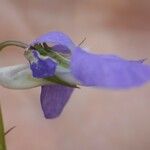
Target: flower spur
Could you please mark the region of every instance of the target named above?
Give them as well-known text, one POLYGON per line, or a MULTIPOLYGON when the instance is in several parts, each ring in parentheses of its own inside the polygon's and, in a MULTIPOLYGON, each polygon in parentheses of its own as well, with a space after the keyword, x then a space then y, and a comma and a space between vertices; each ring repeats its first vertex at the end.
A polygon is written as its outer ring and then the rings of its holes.
POLYGON ((72 93, 74 89, 81 85, 82 86, 88 86, 101 88, 114 89, 126 89, 140 86, 150 81, 150 65, 144 64, 144 60, 136 60, 138 61, 126 60, 114 55, 98 55, 89 53, 80 47, 75 45, 69 37, 65 34, 61 32, 50 32, 43 35, 34 40, 31 44, 27 45, 23 43, 15 41, 9 41, 0 43, 0 50, 6 46, 15 45, 24 48, 25 50, 24 54, 27 59, 29 63, 19 65, 0 68, 0 84, 6 88, 17 89, 26 89, 41 86, 41 95, 40 97, 42 109, 46 118, 55 118, 59 116, 63 110, 72 93))

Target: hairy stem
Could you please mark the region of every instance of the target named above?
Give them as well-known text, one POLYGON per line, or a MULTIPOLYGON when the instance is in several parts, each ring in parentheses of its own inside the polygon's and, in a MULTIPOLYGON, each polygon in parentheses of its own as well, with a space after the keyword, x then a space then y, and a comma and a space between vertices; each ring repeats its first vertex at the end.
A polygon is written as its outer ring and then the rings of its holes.
POLYGON ((0 109, 0 150, 6 150, 5 136, 4 129, 3 120, 1 108, 0 109))

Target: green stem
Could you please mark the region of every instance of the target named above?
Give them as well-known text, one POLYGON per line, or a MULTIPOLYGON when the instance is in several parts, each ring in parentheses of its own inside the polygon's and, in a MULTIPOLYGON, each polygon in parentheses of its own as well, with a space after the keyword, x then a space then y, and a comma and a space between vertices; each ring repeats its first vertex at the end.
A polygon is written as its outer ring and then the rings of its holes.
POLYGON ((1 108, 0 109, 0 150, 6 150, 5 136, 4 129, 3 120, 1 108))
POLYGON ((14 41, 8 40, 10 41, 5 41, 0 43, 0 50, 1 50, 6 47, 9 46, 15 46, 19 47, 24 48, 24 49, 28 47, 28 45, 24 43, 18 41, 14 41))
MULTIPOLYGON (((1 107, 0 108, 0 150, 6 150, 5 136, 4 127, 2 114, 1 107)), ((24 43, 18 41, 14 41, 8 40, 10 41, 5 41, 0 43, 0 51, 4 48, 8 46, 16 46, 24 49, 28 47, 28 45, 24 43)))

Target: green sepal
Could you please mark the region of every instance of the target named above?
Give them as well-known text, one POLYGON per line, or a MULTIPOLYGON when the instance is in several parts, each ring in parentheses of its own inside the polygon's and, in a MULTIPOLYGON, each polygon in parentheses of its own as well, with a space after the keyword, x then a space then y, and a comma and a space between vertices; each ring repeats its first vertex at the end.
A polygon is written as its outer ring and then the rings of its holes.
MULTIPOLYGON (((50 47, 45 43, 42 44, 44 45, 40 44, 35 44, 35 45, 30 47, 29 49, 32 49, 37 50, 40 54, 40 55, 44 56, 48 56, 58 62, 58 65, 65 68, 69 68, 69 62, 70 64, 69 60, 57 52, 56 52, 50 47)), ((76 86, 78 85, 71 84, 67 82, 64 81, 57 76, 56 75, 52 77, 43 78, 46 79, 48 81, 58 84, 59 84, 70 87, 75 88, 80 88, 76 86)))
POLYGON ((41 55, 46 56, 48 56, 57 61, 59 65, 65 68, 68 68, 69 66, 70 61, 66 58, 57 52, 56 52, 50 47, 45 43, 42 44, 44 45, 40 44, 36 44, 33 46, 31 46, 31 50, 33 47, 33 49, 38 51, 41 55))
POLYGON ((73 84, 69 84, 69 83, 62 80, 57 76, 56 75, 52 77, 44 78, 46 80, 54 83, 59 84, 70 87, 75 88, 79 88, 77 85, 73 84))

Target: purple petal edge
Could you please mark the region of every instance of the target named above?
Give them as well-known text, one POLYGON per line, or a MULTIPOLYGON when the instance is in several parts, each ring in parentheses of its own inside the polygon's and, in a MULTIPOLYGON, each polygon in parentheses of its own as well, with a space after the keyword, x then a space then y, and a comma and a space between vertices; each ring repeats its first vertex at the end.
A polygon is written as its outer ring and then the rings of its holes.
POLYGON ((102 87, 103 88, 121 89, 133 87, 140 86, 150 81, 150 65, 148 65, 144 64, 142 60, 136 61, 129 61, 113 55, 101 55, 91 54, 85 51, 78 47, 74 50, 71 60, 71 71, 74 77, 79 81, 80 81, 81 85, 88 86, 102 87))
POLYGON ((64 107, 68 101, 73 91, 73 88, 68 87, 61 85, 46 85, 41 87, 41 103, 42 109, 44 113, 45 118, 50 119, 58 117, 61 113, 63 111, 64 107))
POLYGON ((54 45, 54 50, 61 51, 62 48, 62 51, 67 51, 67 52, 74 49, 75 47, 74 43, 72 41, 69 37, 69 36, 65 34, 62 32, 49 32, 47 33, 42 35, 33 41, 31 44, 32 45, 40 43, 43 43, 52 44, 53 47, 54 45))

